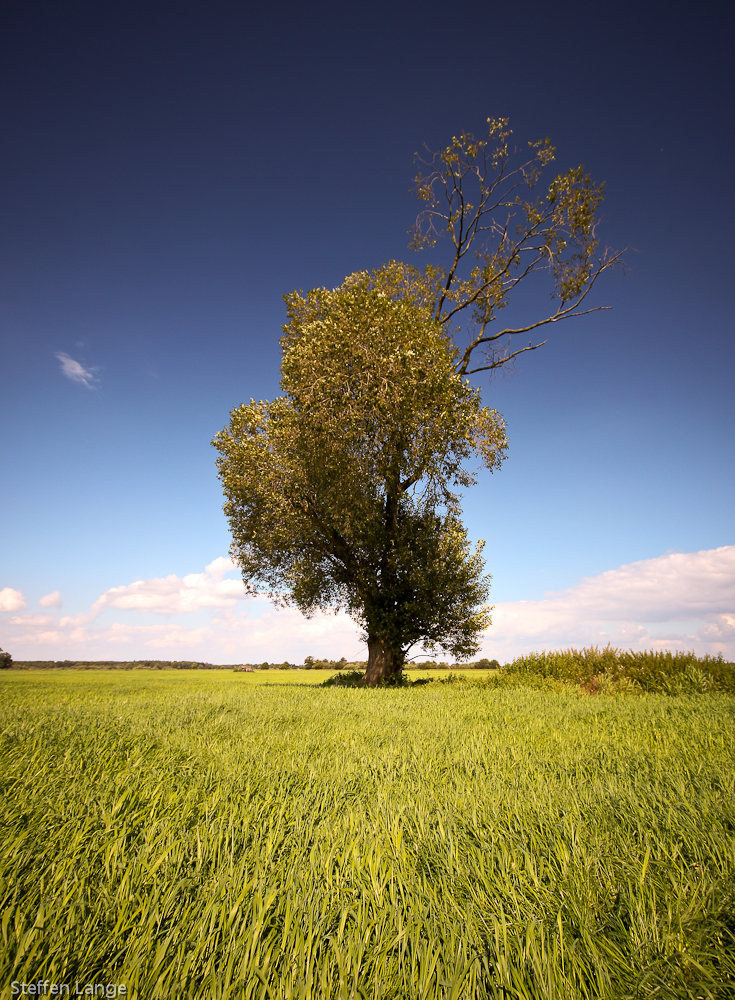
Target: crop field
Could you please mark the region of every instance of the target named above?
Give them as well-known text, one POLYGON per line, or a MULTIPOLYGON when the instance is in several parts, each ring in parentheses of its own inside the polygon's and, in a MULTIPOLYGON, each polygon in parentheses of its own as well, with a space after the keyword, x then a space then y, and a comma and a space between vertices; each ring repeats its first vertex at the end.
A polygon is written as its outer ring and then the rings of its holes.
POLYGON ((89 993, 142 998, 423 998, 731 998, 735 996, 735 696, 724 693, 607 695, 455 681, 384 690, 321 687, 314 673, 118 672, 6 672, 0 678, 2 821, 0 825, 0 996, 51 994, 51 984, 89 993))

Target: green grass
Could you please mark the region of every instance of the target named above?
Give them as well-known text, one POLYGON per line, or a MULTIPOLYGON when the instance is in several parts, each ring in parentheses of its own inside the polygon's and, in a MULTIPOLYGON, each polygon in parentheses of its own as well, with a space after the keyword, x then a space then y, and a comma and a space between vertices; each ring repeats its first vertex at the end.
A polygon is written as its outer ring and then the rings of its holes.
POLYGON ((660 650, 626 651, 614 648, 609 645, 602 649, 595 647, 530 653, 515 659, 500 671, 507 682, 535 678, 568 682, 580 685, 591 693, 634 693, 643 691, 673 694, 691 694, 717 692, 735 693, 735 663, 726 662, 722 654, 698 656, 693 652, 660 650))
POLYGON ((727 694, 610 696, 445 683, 393 690, 319 688, 325 675, 308 672, 249 674, 38 671, 0 675, 0 719, 3 797, 0 856, 0 995, 11 996, 11 981, 125 983, 133 997, 225 997, 518 998, 735 997, 735 698, 727 694))

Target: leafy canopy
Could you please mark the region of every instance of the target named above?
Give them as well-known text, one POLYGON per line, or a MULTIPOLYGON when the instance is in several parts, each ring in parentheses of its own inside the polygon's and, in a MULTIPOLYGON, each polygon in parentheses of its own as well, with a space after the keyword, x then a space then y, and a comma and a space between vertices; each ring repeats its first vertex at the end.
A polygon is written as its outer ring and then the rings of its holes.
POLYGON ((489 119, 486 140, 464 132, 424 160, 414 186, 422 207, 412 231, 412 248, 432 251, 444 237, 451 247, 446 268, 431 262, 422 270, 392 261, 373 272, 357 272, 332 291, 323 288, 286 296, 288 319, 282 340, 281 398, 234 409, 230 425, 214 439, 233 539, 232 552, 248 585, 311 614, 316 608, 344 608, 365 627, 369 647, 368 682, 372 684, 399 667, 406 649, 419 642, 429 651, 438 646, 461 659, 473 655, 490 620, 480 546, 472 553, 460 517, 458 491, 476 481, 466 465, 474 454, 491 471, 501 464, 507 445, 503 419, 485 406, 467 376, 512 365, 518 356, 546 342, 517 346, 517 336, 605 307, 587 307, 587 297, 603 272, 622 263, 620 253, 598 252, 596 214, 604 194, 581 166, 556 176, 540 194, 534 193, 556 154, 548 139, 530 143, 524 155, 511 147, 508 119, 489 119), (552 279, 553 309, 524 326, 496 329, 496 321, 520 283, 543 271, 552 279), (455 346, 461 322, 469 335, 463 350, 455 346))
POLYGON ((483 406, 479 391, 456 371, 457 351, 433 312, 435 288, 415 269, 393 262, 376 271, 353 274, 337 289, 287 295, 288 320, 282 340, 282 396, 271 402, 251 402, 233 411, 230 426, 215 438, 233 541, 233 554, 252 590, 265 587, 274 599, 297 605, 307 616, 317 609, 344 607, 367 629, 403 650, 420 641, 429 649, 437 643, 459 657, 473 654, 477 636, 489 623, 488 609, 480 606, 488 591, 479 550, 472 554, 459 518, 457 490, 475 481, 463 464, 474 452, 490 470, 500 465, 507 445, 503 421, 495 411, 483 406))
POLYGON ((472 133, 463 132, 444 149, 415 158, 426 171, 417 173, 414 190, 424 206, 411 231, 411 247, 416 250, 434 248, 442 238, 448 238, 452 248, 447 268, 426 268, 441 289, 435 300, 435 317, 448 327, 466 317, 470 336, 456 369, 462 374, 492 371, 511 364, 521 353, 541 347, 547 341, 516 348, 513 338, 545 326, 609 307, 582 308, 596 282, 605 271, 623 265, 622 254, 606 250, 598 257, 597 212, 604 196, 604 184, 595 184, 581 165, 555 177, 543 194, 534 195, 545 169, 554 162, 556 151, 548 138, 528 143, 526 156, 511 146, 508 118, 488 119, 488 139, 476 140, 472 133), (525 326, 495 330, 492 326, 520 284, 541 271, 551 275, 556 308, 525 326))

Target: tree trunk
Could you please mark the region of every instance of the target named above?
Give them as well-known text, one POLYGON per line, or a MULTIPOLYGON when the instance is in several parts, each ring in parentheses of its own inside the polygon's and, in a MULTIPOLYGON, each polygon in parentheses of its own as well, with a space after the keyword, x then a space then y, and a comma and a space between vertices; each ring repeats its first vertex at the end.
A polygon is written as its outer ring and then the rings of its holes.
POLYGON ((391 684, 397 683, 401 678, 403 662, 403 657, 402 653, 391 648, 385 640, 368 635, 368 662, 366 671, 362 682, 364 686, 376 686, 382 683, 391 684))

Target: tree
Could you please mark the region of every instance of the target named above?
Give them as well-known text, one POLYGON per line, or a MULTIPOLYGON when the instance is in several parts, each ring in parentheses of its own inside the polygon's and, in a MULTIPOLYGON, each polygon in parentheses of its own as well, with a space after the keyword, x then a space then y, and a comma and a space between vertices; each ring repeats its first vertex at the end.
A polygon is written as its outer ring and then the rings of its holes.
POLYGON ((483 573, 482 542, 472 551, 460 518, 459 491, 476 482, 466 463, 474 455, 491 471, 499 467, 508 448, 502 416, 485 406, 468 376, 480 371, 495 371, 541 343, 516 348, 513 338, 542 326, 595 310, 582 307, 598 276, 621 259, 607 252, 596 260, 595 217, 603 193, 579 167, 553 179, 544 197, 523 201, 521 191, 533 189, 555 153, 547 140, 529 145, 529 157, 515 166, 507 120, 489 120, 489 140, 477 141, 467 132, 424 162, 431 169, 415 178, 418 197, 425 205, 413 229, 412 246, 419 250, 435 246, 443 233, 453 245, 448 268, 429 263, 423 270, 393 261, 376 270, 350 275, 340 287, 286 295, 288 321, 282 339, 281 396, 270 402, 252 401, 233 410, 229 426, 214 438, 233 542, 231 552, 251 592, 264 588, 276 602, 294 604, 308 616, 318 609, 345 609, 363 628, 368 648, 367 685, 397 680, 410 648, 439 649, 464 660, 479 650, 479 636, 490 625, 489 577, 483 573), (529 325, 495 331, 491 325, 521 281, 544 268, 552 275, 557 307, 529 325), (469 342, 457 348, 457 321, 469 319, 469 342))
POLYGON ((0 649, 0 669, 7 669, 13 666, 13 662, 11 654, 0 649))

